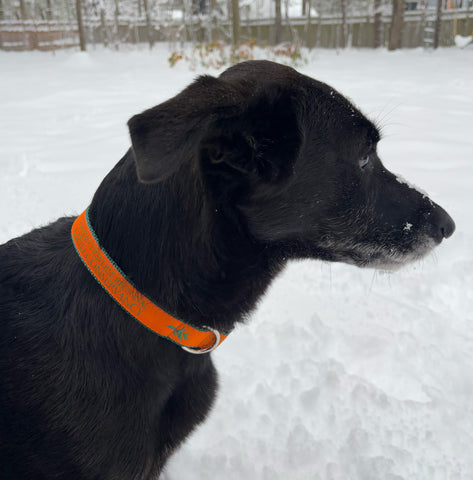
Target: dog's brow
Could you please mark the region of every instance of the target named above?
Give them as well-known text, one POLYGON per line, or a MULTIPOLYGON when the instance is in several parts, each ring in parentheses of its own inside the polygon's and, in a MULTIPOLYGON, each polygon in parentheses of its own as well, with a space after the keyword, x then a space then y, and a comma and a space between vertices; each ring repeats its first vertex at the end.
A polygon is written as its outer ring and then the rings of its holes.
POLYGON ((368 124, 367 137, 369 141, 370 142, 374 145, 378 143, 380 141, 381 137, 381 133, 377 126, 368 120, 368 124))
POLYGON ((373 145, 375 145, 379 142, 381 138, 381 134, 379 130, 374 126, 373 125, 372 140, 373 145))

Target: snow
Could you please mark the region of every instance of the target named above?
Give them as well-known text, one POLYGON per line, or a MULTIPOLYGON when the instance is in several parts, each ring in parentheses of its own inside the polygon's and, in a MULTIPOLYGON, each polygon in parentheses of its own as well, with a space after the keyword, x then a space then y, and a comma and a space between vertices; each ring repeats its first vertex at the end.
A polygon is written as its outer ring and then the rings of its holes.
MULTIPOLYGON (((275 8, 273 0, 260 0, 256 2, 253 0, 240 0, 239 4, 242 17, 245 18, 255 18, 259 17, 268 18, 275 15, 275 8)), ((290 18, 298 18, 303 17, 302 12, 302 0, 288 0, 282 3, 281 9, 281 13, 284 19, 287 15, 290 18)), ((311 7, 311 18, 318 18, 318 13, 314 7, 311 7)))
MULTIPOLYGON (((378 151, 387 167, 426 189, 455 219, 458 231, 429 257, 392 275, 348 266, 310 261, 292 263, 277 279, 248 323, 236 329, 213 355, 220 374, 220 392, 212 414, 171 460, 164 475, 165 480, 192 479, 351 480, 473 480, 473 207, 471 186, 473 179, 473 49, 452 49, 433 51, 313 51, 303 72, 329 83, 348 96, 382 127, 384 137, 378 151)), ((65 214, 77 214, 85 208, 99 182, 130 145, 125 122, 130 116, 177 93, 196 76, 183 63, 170 70, 167 64, 168 49, 160 45, 153 51, 25 53, 0 53, 0 166, 2 185, 0 192, 0 243, 65 214)))
MULTIPOLYGON (((302 16, 302 7, 301 2, 290 2, 288 6, 287 7, 287 15, 291 18, 303 17, 302 16)), ((317 18, 318 14, 316 10, 315 10, 312 6, 310 10, 311 16, 311 18, 317 18)))
POLYGON ((415 190, 421 194, 422 194, 424 198, 429 196, 427 192, 417 186, 413 184, 402 176, 403 175, 397 174, 396 175, 396 181, 402 184, 406 185, 410 188, 415 190))
POLYGON ((473 42, 473 36, 466 36, 456 35, 454 38, 455 44, 457 47, 464 48, 468 45, 473 42))

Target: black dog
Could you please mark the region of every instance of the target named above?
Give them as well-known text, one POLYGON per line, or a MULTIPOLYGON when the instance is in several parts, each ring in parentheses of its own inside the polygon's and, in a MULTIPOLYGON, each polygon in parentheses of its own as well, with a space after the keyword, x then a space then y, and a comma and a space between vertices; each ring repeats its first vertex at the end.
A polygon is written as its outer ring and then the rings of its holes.
MULTIPOLYGON (((99 186, 90 207, 90 220, 101 244, 133 283, 167 312, 198 327, 209 326, 220 331, 229 330, 246 316, 288 259, 308 257, 390 269, 419 258, 454 232, 454 222, 442 208, 386 170, 375 152, 380 135, 374 125, 338 92, 287 67, 264 61, 240 63, 217 78, 203 76, 174 98, 129 120, 132 147, 99 186)), ((80 261, 71 241, 72 218, 64 218, 0 246, 1 391, 0 478, 19 480, 155 480, 169 456, 196 425, 204 420, 212 404, 218 382, 209 354, 193 355, 132 320, 95 280, 80 261)))

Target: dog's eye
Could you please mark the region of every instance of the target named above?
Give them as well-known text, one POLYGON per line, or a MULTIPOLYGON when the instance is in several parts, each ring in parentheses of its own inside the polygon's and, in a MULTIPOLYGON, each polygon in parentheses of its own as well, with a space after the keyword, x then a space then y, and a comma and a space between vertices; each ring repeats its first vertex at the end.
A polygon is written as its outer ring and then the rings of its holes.
POLYGON ((364 168, 368 165, 370 158, 370 156, 368 155, 366 155, 361 158, 360 158, 359 162, 359 166, 362 170, 364 168))

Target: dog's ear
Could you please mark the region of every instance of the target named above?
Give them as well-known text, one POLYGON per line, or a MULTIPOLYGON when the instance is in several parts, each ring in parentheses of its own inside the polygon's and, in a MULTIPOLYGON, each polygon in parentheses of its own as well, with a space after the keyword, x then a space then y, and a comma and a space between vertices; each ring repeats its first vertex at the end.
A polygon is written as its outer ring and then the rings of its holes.
POLYGON ((157 106, 132 117, 128 122, 134 156, 139 180, 144 183, 152 183, 164 180, 176 172, 185 161, 198 153, 198 146, 206 126, 217 108, 218 100, 221 108, 235 103, 228 91, 227 87, 223 81, 210 76, 202 76, 175 97, 157 106))
POLYGON ((152 183, 164 180, 176 172, 183 163, 193 158, 200 157, 208 164, 222 167, 245 174, 251 174, 267 180, 276 180, 289 175, 302 142, 302 135, 299 126, 299 110, 294 92, 276 83, 255 87, 255 83, 241 79, 230 81, 203 75, 175 97, 130 119, 128 123, 139 181, 146 183, 152 183))
POLYGON ((300 127, 301 117, 300 98, 295 90, 275 83, 249 89, 243 97, 239 112, 228 117, 221 115, 209 125, 208 130, 201 143, 201 156, 206 162, 216 166, 220 165, 226 169, 227 174, 229 169, 263 181, 274 182, 285 178, 290 174, 303 142, 303 135, 300 127))

